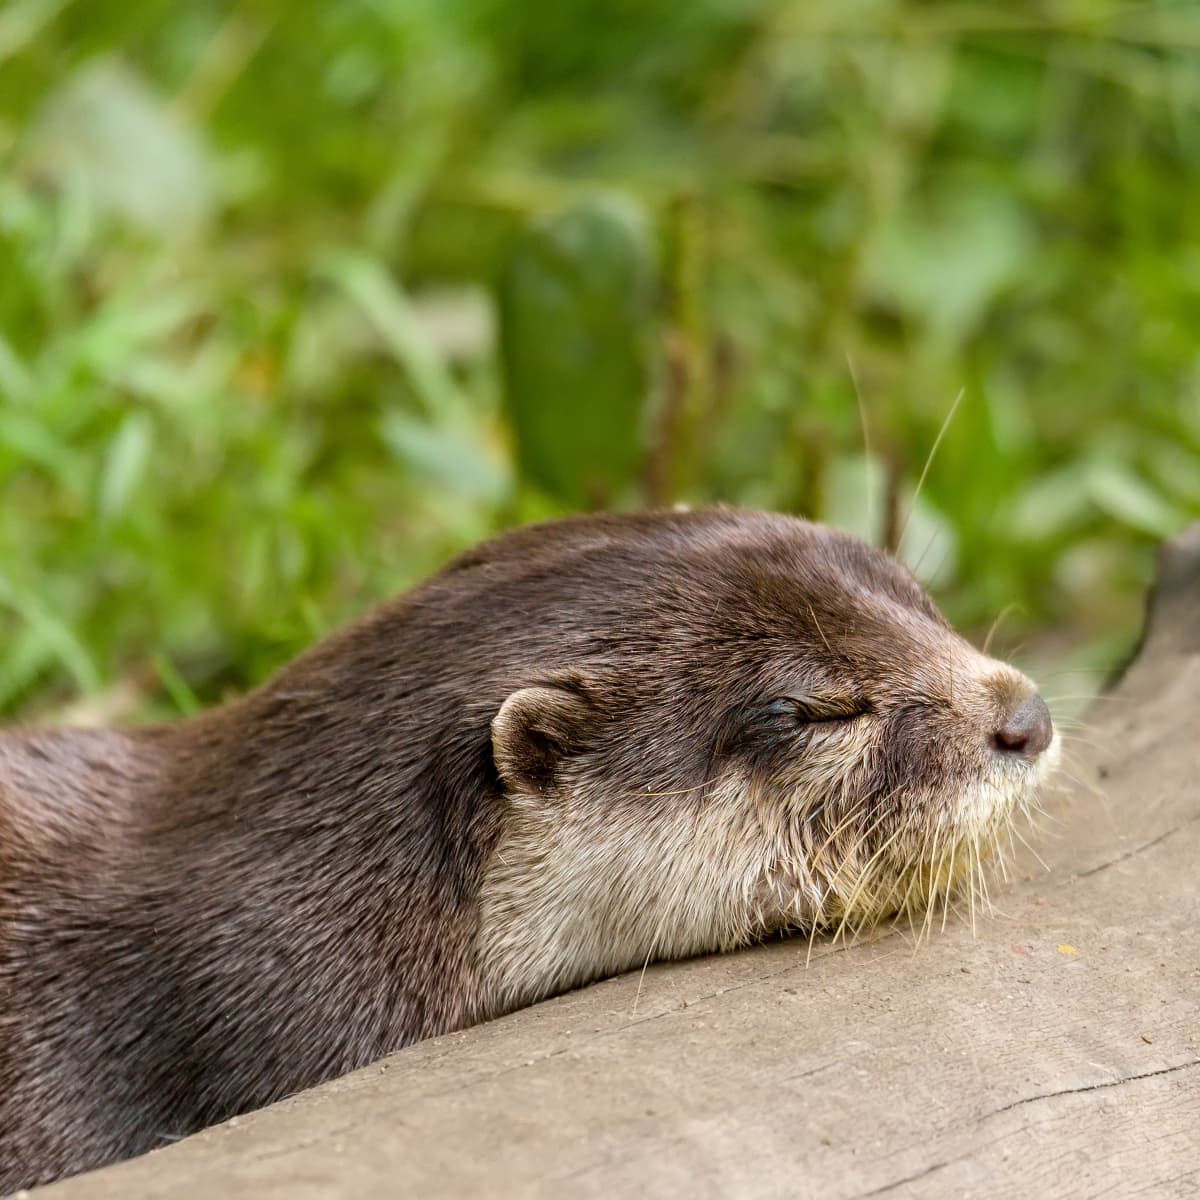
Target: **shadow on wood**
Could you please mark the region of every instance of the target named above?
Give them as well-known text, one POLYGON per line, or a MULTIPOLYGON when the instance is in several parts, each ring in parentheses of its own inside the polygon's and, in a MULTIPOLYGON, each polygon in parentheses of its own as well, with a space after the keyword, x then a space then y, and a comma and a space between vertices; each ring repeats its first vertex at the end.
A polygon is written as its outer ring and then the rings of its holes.
POLYGON ((665 965, 588 988, 486 1025, 417 1045, 373 1067, 143 1158, 43 1190, 61 1198, 421 1196, 752 1196, 759 1197, 1200 1195, 1200 531, 1199 524, 1164 549, 1142 650, 1120 684, 1095 705, 1067 766, 1075 779, 1050 800, 1036 859, 1024 854, 1010 883, 993 885, 994 915, 950 922, 915 953, 906 929, 848 949, 818 944, 806 968, 807 943, 788 940, 729 956, 665 965))

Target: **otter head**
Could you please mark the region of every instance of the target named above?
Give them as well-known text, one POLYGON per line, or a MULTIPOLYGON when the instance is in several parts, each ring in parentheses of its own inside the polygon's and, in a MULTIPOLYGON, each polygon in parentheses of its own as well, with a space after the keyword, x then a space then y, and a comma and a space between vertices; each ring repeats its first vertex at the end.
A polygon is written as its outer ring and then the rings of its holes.
POLYGON ((519 606, 524 630, 506 670, 507 693, 491 721, 493 758, 504 795, 503 832, 484 878, 478 951, 490 1011, 498 1011, 658 958, 731 948, 781 929, 855 928, 894 913, 923 911, 977 874, 1054 764, 1058 743, 1047 709, 1030 680, 1012 667, 980 653, 952 630, 907 569, 853 537, 789 517, 720 510, 579 523, 572 538, 540 548, 527 534, 510 545, 516 562, 525 554, 535 586, 516 584, 498 603, 519 606))

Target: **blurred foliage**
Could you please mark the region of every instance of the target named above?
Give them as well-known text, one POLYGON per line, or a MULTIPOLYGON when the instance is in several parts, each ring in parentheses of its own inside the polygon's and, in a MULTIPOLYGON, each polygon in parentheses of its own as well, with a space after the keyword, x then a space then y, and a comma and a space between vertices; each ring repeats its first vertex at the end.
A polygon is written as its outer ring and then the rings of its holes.
POLYGON ((252 683, 329 627, 431 570, 452 551, 505 525, 586 505, 727 501, 805 512, 895 544, 932 582, 951 619, 980 634, 1011 605, 1001 637, 1109 663, 1131 637, 1154 543, 1200 511, 1200 9, 1188 3, 1027 0, 1021 4, 872 0, 564 0, 547 7, 488 0, 247 0, 235 6, 204 0, 6 0, 0 21, 0 711, 42 711, 77 692, 114 697, 107 714, 183 711, 252 683), (915 507, 912 494, 953 407, 915 507))
POLYGON ((646 453, 645 417, 651 395, 646 330, 653 325, 650 242, 638 217, 607 202, 584 203, 536 223, 510 248, 498 291, 504 395, 514 434, 519 474, 561 500, 582 507, 608 507, 634 482, 646 453))

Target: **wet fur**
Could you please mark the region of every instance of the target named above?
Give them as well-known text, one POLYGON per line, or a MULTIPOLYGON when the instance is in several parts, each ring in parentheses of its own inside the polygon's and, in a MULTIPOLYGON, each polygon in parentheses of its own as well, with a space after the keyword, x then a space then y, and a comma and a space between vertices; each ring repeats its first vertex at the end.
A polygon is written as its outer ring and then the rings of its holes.
POLYGON ((0 736, 0 1191, 34 1184, 142 1151, 367 1063, 406 1044, 655 958, 730 948, 782 927, 816 927, 920 905, 943 880, 946 845, 989 844, 1045 771, 996 761, 988 734, 1030 683, 959 640, 905 570, 854 539, 787 517, 720 511, 585 518, 519 530, 466 554, 424 585, 326 641, 247 698, 183 723, 138 731, 19 731, 0 736), (871 710, 853 722, 782 727, 771 701, 795 688, 865 697, 871 710))

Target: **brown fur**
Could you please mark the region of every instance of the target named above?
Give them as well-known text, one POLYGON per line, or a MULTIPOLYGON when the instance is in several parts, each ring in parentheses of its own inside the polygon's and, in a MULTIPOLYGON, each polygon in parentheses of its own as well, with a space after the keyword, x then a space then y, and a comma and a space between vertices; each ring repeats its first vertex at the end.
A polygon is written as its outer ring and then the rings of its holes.
POLYGON ((992 732, 1033 688, 1020 674, 980 655, 953 634, 907 571, 854 539, 787 517, 723 510, 588 518, 522 529, 467 553, 424 585, 329 639, 246 698, 181 724, 131 731, 18 731, 0 736, 0 1192, 126 1157, 370 1062, 397 1048, 645 960, 739 945, 770 930, 904 908, 916 871, 941 872, 937 849, 993 834, 1040 778, 1036 756, 997 754, 992 732))

